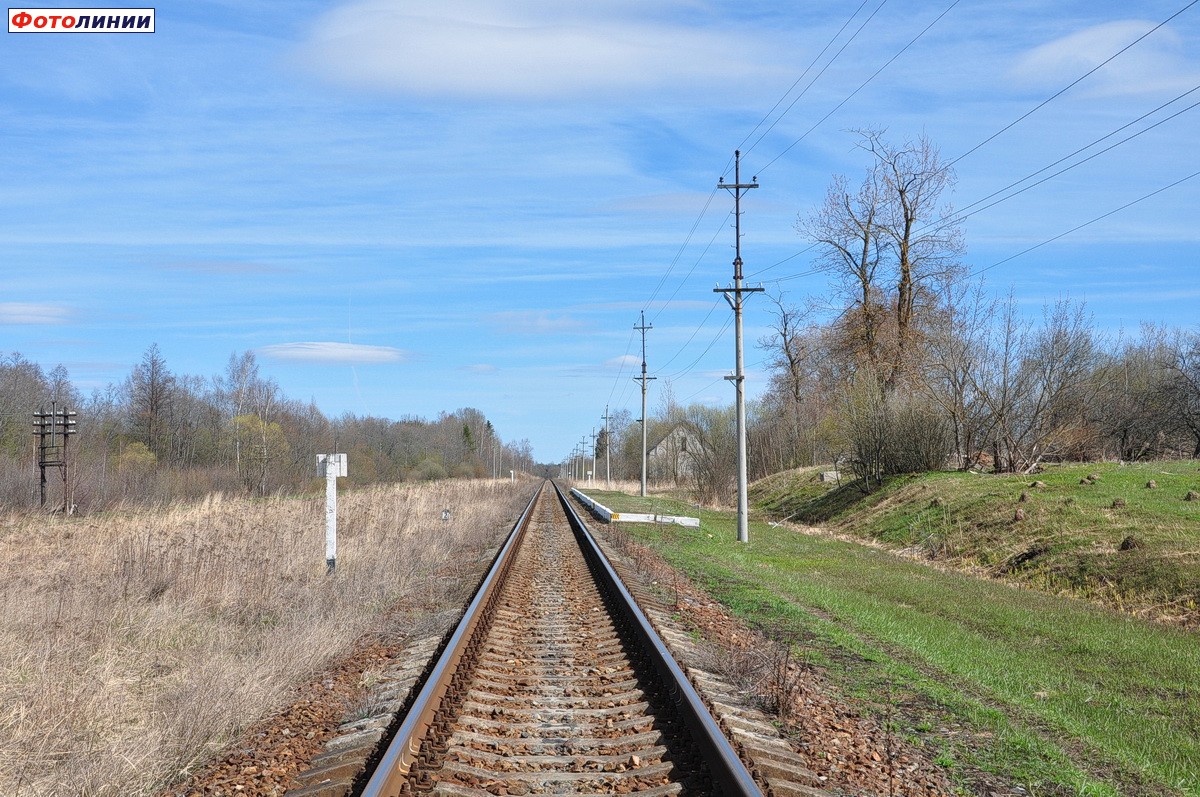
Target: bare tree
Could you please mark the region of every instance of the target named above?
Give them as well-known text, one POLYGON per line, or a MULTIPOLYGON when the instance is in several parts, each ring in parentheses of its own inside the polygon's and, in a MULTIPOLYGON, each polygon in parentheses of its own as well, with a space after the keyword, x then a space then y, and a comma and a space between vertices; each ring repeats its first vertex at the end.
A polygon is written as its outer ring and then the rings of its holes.
POLYGON ((917 310, 923 299, 936 305, 937 299, 962 271, 960 258, 964 250, 962 233, 949 206, 940 204, 942 193, 954 184, 954 170, 942 161, 936 148, 925 135, 897 146, 885 142, 882 130, 859 130, 861 147, 873 155, 873 178, 882 194, 882 211, 877 222, 893 261, 895 284, 895 312, 896 344, 887 383, 894 385, 916 358, 914 353, 918 325, 917 310))
POLYGON ((986 297, 981 283, 965 286, 948 296, 947 305, 927 334, 920 384, 931 401, 940 408, 953 433, 955 459, 959 468, 965 469, 973 463, 986 413, 986 405, 973 377, 985 358, 985 340, 994 316, 995 302, 986 297))
POLYGON ((941 160, 936 147, 924 136, 897 146, 886 141, 882 129, 857 130, 859 145, 872 159, 861 185, 853 191, 845 177, 835 175, 819 209, 797 220, 797 231, 819 246, 816 267, 833 275, 835 292, 846 302, 840 325, 846 335, 851 358, 870 368, 891 388, 918 368, 920 338, 928 320, 925 315, 943 303, 944 296, 962 271, 961 256, 964 250, 961 230, 949 206, 942 204, 942 194, 954 185, 953 169, 941 160))
POLYGON ((1116 350, 1104 354, 1094 376, 1099 405, 1104 410, 1096 416, 1106 449, 1101 454, 1114 456, 1124 461, 1154 458, 1175 453, 1179 427, 1169 394, 1172 373, 1166 364, 1170 360, 1168 338, 1164 330, 1157 326, 1145 325, 1140 339, 1118 341, 1116 350))
POLYGON ((1046 459, 1078 455, 1094 432, 1091 415, 1097 386, 1094 377, 1101 355, 1084 306, 1066 299, 1044 309, 1042 325, 1036 329, 1018 316, 1014 300, 1010 296, 1000 315, 1000 323, 989 342, 981 366, 972 379, 988 409, 990 437, 996 471, 1031 471, 1046 459))
POLYGON ((176 378, 168 369, 164 358, 157 344, 152 344, 143 355, 141 362, 134 367, 126 382, 131 426, 136 438, 145 445, 158 461, 170 461, 169 415, 174 396, 176 378))
POLYGON ((1192 439, 1192 458, 1200 458, 1200 332, 1180 332, 1175 334, 1166 346, 1164 364, 1170 373, 1170 379, 1163 389, 1165 403, 1181 428, 1192 439))
POLYGON ((796 225, 797 231, 820 247, 815 263, 818 269, 832 275, 834 291, 846 302, 846 323, 850 345, 855 357, 876 369, 880 363, 879 333, 885 314, 881 291, 877 281, 884 241, 882 227, 885 198, 878 168, 870 168, 858 190, 852 192, 846 177, 838 175, 833 178, 822 205, 810 215, 800 217, 796 225))
POLYGON ((698 404, 689 406, 683 413, 684 419, 683 423, 694 443, 690 446, 688 451, 696 498, 705 502, 724 502, 733 498, 736 478, 736 421, 733 407, 710 407, 698 404))

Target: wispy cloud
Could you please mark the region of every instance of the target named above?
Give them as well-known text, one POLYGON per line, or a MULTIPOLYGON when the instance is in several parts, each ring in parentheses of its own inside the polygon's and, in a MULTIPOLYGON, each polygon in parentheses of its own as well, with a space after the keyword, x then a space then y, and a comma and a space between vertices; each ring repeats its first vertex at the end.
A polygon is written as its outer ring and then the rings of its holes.
POLYGON ((641 360, 637 355, 627 354, 607 360, 604 364, 607 367, 613 367, 618 368, 627 367, 640 366, 641 360))
MULTIPOLYGON (((1093 26, 1034 48, 1016 62, 1009 74, 1020 84, 1040 89, 1065 85, 1098 65, 1154 28, 1155 23, 1142 20, 1123 20, 1093 26)), ((1097 95, 1129 95, 1150 93, 1195 85, 1198 70, 1183 57, 1183 39, 1168 27, 1157 31, 1118 57, 1081 85, 1081 90, 1097 95)))
POLYGON ((397 348, 357 344, 330 342, 298 342, 264 346, 256 351, 264 357, 284 361, 329 364, 380 364, 406 362, 410 356, 407 351, 397 348))
POLYGON ((396 3, 392 0, 360 0, 343 4, 320 19, 300 58, 335 81, 356 86, 422 95, 542 99, 693 86, 734 83, 746 77, 733 54, 760 51, 731 31, 702 27, 700 6, 661 0, 636 4, 612 0, 589 3, 564 3, 553 0, 445 0, 437 4, 396 3), (687 23, 677 14, 671 22, 662 12, 669 7, 686 11, 687 23))
POLYGON ((72 313, 71 309, 65 306, 45 303, 0 303, 0 324, 13 325, 50 325, 67 323, 72 313))
POLYGON ((207 261, 176 261, 165 264, 165 268, 171 270, 212 275, 267 274, 276 274, 287 273, 288 269, 266 264, 233 260, 211 260, 207 261))
POLYGON ((579 321, 573 318, 548 311, 534 310, 515 310, 491 314, 487 317, 498 326, 506 331, 516 333, 537 334, 579 331, 582 325, 579 321))

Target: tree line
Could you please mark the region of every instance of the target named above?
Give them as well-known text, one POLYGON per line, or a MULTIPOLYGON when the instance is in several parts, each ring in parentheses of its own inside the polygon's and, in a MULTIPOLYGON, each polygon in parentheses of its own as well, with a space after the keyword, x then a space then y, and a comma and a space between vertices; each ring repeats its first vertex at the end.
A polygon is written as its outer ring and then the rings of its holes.
MULTIPOLYGON (((1083 303, 1065 298, 1045 306, 1038 318, 1025 315, 1014 296, 992 297, 965 264, 961 218, 943 198, 954 184, 954 172, 927 137, 893 143, 882 130, 854 131, 866 165, 859 181, 836 175, 818 207, 797 215, 796 231, 814 250, 814 267, 828 276, 827 293, 793 302, 782 294, 770 294, 771 333, 758 342, 767 357, 769 386, 748 409, 748 454, 751 479, 803 465, 831 464, 849 470, 869 490, 889 475, 950 467, 1001 472, 1033 472, 1046 462, 1200 457, 1200 331, 1146 324, 1134 335, 1099 332, 1083 303)), ((728 500, 734 483, 732 408, 678 407, 668 398, 649 421, 651 442, 680 427, 694 443, 685 467, 658 476, 691 487, 698 496, 728 500)), ((640 427, 633 423, 620 427, 612 449, 621 452, 622 478, 634 478, 640 471, 640 427)))
POLYGON ((61 486, 50 505, 96 510, 124 501, 163 502, 222 490, 259 494, 310 489, 315 482, 316 454, 338 452, 349 454, 349 483, 486 477, 534 469, 529 441, 504 443, 483 413, 470 407, 442 413, 434 420, 406 416, 398 420, 350 414, 330 419, 314 405, 285 397, 277 382, 262 374, 253 352, 233 353, 222 372, 208 378, 171 372, 157 344, 150 346, 124 380, 86 396, 72 385, 67 371, 61 364, 49 371, 16 353, 0 356, 0 502, 14 508, 38 503, 36 440, 32 427, 33 412, 65 407, 77 412, 77 432, 68 442, 69 494, 64 503, 61 486))

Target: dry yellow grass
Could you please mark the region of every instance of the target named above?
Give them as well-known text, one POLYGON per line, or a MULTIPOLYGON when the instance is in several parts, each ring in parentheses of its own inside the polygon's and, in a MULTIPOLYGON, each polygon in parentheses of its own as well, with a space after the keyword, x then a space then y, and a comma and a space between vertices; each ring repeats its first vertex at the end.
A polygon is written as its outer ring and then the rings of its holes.
POLYGON ((445 593, 442 576, 450 565, 459 576, 483 568, 484 554, 498 543, 533 490, 532 482, 457 481, 378 488, 340 495, 337 574, 328 578, 324 558, 324 497, 251 500, 214 495, 203 502, 156 512, 131 510, 84 518, 9 516, 0 517, 0 558, 7 574, 0 586, 0 794, 12 797, 43 795, 118 796, 148 794, 217 751, 245 726, 281 702, 291 685, 319 668, 400 601, 434 610, 445 593))

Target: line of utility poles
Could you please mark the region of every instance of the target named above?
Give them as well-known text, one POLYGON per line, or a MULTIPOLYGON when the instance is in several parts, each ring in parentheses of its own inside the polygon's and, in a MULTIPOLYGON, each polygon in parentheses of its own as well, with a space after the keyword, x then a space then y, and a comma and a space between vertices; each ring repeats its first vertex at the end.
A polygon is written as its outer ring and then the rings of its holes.
MULTIPOLYGON (((743 283, 743 263, 741 255, 741 199, 745 192, 758 187, 756 175, 749 183, 742 183, 740 176, 740 151, 735 151, 734 183, 728 184, 720 177, 717 187, 729 190, 734 196, 735 250, 733 281, 731 286, 714 288, 713 292, 723 294, 734 313, 735 329, 735 373, 724 378, 735 385, 737 453, 737 538, 739 542, 748 542, 748 484, 743 327, 743 310, 746 295, 764 291, 762 287, 746 287, 743 283)), ((648 376, 646 356, 646 332, 654 327, 646 323, 642 310, 639 323, 633 328, 641 332, 642 344, 641 375, 633 379, 641 385, 641 458, 640 496, 647 497, 648 434, 647 399, 648 382, 656 378, 648 376)), ((611 481, 610 460, 611 438, 609 432, 609 407, 606 406, 603 418, 605 423, 603 437, 605 443, 606 483, 611 481)), ((577 456, 582 460, 581 469, 586 466, 586 435, 572 453, 572 462, 577 456)), ((597 445, 596 429, 592 429, 592 470, 587 473, 594 476, 596 469, 597 445)))
POLYGON ((609 408, 607 404, 602 419, 605 423, 604 430, 605 455, 606 475, 606 489, 611 489, 611 439, 609 431, 609 408))
POLYGON ((644 310, 640 314, 641 323, 633 329, 641 331, 642 345, 641 377, 635 377, 633 381, 641 381, 641 417, 639 421, 641 425, 641 472, 640 497, 647 497, 647 466, 648 454, 647 450, 648 432, 647 409, 647 382, 656 379, 647 375, 646 349, 646 332, 653 327, 646 324, 644 317, 644 310))
POLYGON ((720 179, 718 187, 732 191, 735 201, 735 239, 734 280, 732 287, 714 288, 714 292, 722 293, 734 312, 735 320, 735 374, 724 378, 734 382, 736 394, 737 473, 737 539, 741 542, 748 542, 748 497, 744 376, 742 311, 745 294, 764 291, 762 287, 747 288, 743 286, 743 264, 740 253, 741 232, 740 227, 741 210, 740 203, 743 192, 758 187, 756 175, 750 183, 740 183, 740 151, 735 151, 735 182, 731 185, 720 179))

